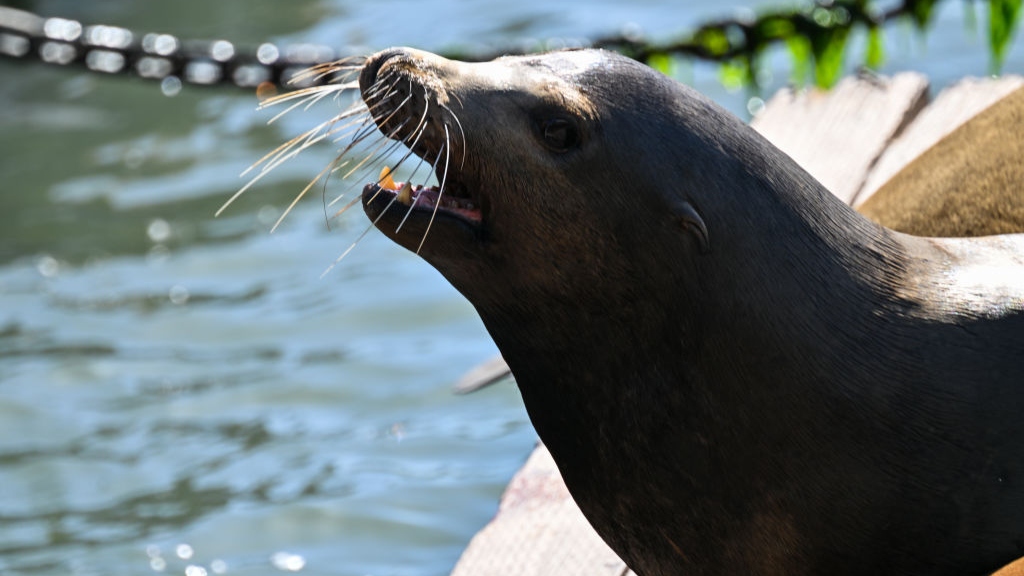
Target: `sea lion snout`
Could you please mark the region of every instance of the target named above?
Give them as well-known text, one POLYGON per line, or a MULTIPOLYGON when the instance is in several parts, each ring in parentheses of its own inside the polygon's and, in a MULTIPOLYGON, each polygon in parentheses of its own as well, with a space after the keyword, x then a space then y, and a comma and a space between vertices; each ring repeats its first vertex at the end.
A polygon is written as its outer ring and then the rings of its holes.
POLYGON ((426 71, 431 70, 435 71, 445 67, 449 61, 441 57, 428 52, 405 47, 392 47, 374 54, 368 57, 359 76, 359 90, 364 93, 376 83, 387 68, 397 66, 407 71, 426 71))
POLYGON ((391 48, 370 56, 365 63, 359 77, 360 92, 372 119, 382 134, 391 139, 404 142, 420 157, 433 164, 442 153, 453 153, 455 147, 465 143, 450 137, 455 128, 451 111, 447 107, 448 97, 445 85, 447 80, 460 74, 456 63, 430 53, 408 48, 391 48), (445 125, 451 125, 446 136, 445 125))
MULTIPOLYGON (((425 256, 435 253, 434 246, 457 245, 474 245, 485 236, 484 223, 486 200, 481 195, 477 174, 468 162, 466 135, 449 103, 446 81, 462 76, 460 64, 429 53, 409 48, 391 48, 368 57, 360 73, 359 88, 369 118, 379 131, 378 137, 404 145, 408 150, 394 167, 384 167, 379 180, 365 187, 362 196, 364 209, 379 229, 400 244, 425 256), (392 175, 410 156, 419 158, 407 181, 395 181, 392 175), (436 183, 432 186, 423 172, 433 173, 436 183), (435 239, 422 253, 428 235, 435 239)), ((366 123, 360 138, 372 138, 372 125, 366 123)))
POLYGON ((397 47, 387 49, 374 54, 368 57, 359 76, 359 87, 361 92, 365 92, 376 83, 379 73, 381 69, 387 61, 393 58, 401 57, 407 53, 408 49, 397 47))

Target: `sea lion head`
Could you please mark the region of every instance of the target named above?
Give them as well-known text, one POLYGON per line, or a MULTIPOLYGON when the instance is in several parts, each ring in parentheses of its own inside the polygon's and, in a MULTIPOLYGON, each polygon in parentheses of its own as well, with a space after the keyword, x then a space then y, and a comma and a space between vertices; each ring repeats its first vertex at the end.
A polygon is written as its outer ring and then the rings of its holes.
POLYGON ((627 289, 631 274, 678 273, 657 263, 668 260, 684 263, 715 249, 715 231, 708 228, 703 210, 720 184, 714 175, 736 171, 732 157, 706 142, 724 141, 740 122, 692 90, 631 59, 601 50, 570 50, 536 56, 508 57, 485 63, 461 63, 409 48, 396 48, 369 57, 360 75, 362 96, 382 133, 403 143, 434 167, 440 187, 413 190, 416 200, 396 201, 397 192, 372 183, 363 190, 364 210, 386 236, 427 259, 478 306, 485 300, 508 302, 510 293, 521 291, 542 292, 543 296, 608 306, 591 292, 595 281, 627 289), (636 242, 659 247, 656 255, 636 242))

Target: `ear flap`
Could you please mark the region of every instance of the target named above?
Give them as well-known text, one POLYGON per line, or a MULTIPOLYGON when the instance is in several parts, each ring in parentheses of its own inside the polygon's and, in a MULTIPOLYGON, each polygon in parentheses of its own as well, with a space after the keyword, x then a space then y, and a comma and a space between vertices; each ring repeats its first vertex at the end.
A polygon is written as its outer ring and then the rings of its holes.
POLYGON ((684 228, 693 233, 697 240, 702 254, 707 254, 710 250, 708 232, 707 228, 701 216, 690 202, 685 200, 675 203, 672 207, 673 215, 677 218, 684 228))

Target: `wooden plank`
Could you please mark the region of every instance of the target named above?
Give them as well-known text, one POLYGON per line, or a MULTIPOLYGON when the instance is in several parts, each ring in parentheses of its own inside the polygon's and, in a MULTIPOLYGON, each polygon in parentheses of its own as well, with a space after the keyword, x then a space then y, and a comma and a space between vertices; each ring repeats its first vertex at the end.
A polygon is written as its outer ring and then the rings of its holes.
POLYGON ((591 527, 569 494, 549 452, 540 444, 513 478, 502 497, 497 517, 474 537, 453 571, 452 576, 622 576, 632 573, 591 527))
POLYGON ((1024 85, 1024 78, 1017 76, 1005 76, 1001 78, 966 78, 943 90, 927 108, 920 114, 895 138, 872 168, 861 190, 851 204, 859 206, 906 165, 958 127, 1005 96, 1024 85))
POLYGON ((925 77, 916 73, 901 73, 891 78, 877 77, 851 77, 841 80, 832 91, 782 89, 770 99, 763 110, 750 124, 805 168, 828 189, 848 204, 861 188, 870 168, 893 138, 926 105, 928 97, 928 83, 925 77))

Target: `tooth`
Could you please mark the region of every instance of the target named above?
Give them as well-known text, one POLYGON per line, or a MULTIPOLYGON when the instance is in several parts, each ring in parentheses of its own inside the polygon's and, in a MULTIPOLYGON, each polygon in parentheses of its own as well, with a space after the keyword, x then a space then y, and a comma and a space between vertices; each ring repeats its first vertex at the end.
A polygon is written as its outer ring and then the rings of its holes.
POLYGON ((392 177, 392 173, 389 167, 385 166, 380 173, 379 180, 379 185, 384 188, 391 190, 396 190, 398 187, 394 181, 392 177))
POLYGON ((404 204, 411 204, 412 200, 412 187, 407 181, 398 193, 397 198, 398 201, 404 204))

